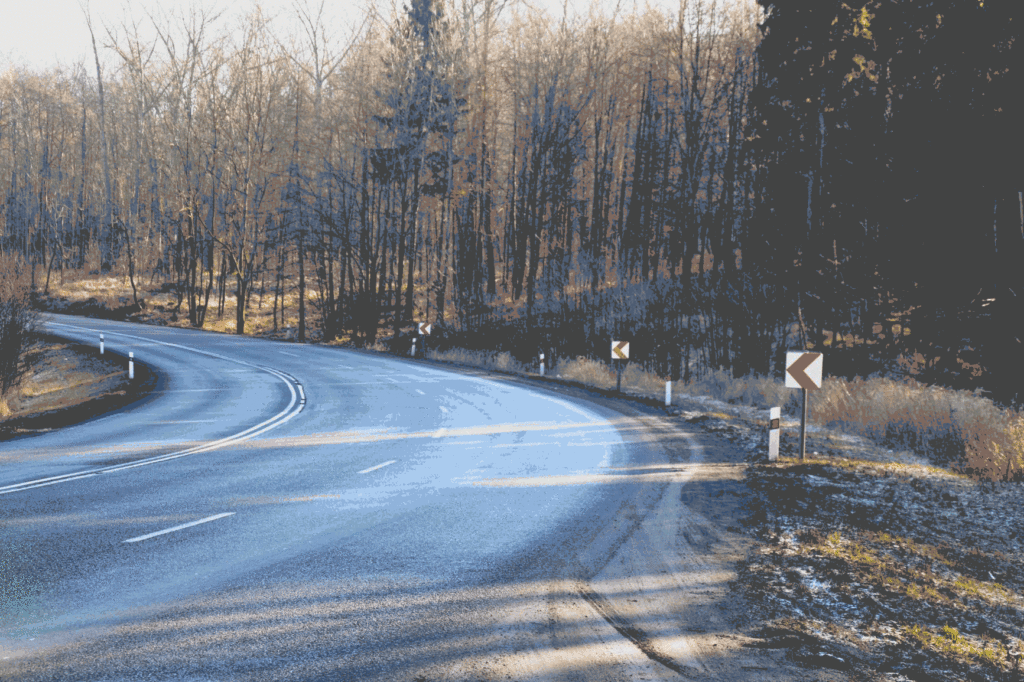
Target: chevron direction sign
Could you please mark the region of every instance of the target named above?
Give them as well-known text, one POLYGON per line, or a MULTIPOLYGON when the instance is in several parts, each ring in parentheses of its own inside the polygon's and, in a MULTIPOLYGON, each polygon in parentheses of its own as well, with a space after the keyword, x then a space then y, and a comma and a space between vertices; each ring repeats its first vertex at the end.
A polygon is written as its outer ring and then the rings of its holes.
POLYGON ((611 356, 613 360, 629 360, 629 342, 623 341, 615 341, 613 340, 611 344, 611 356))
POLYGON ((425 336, 430 335, 432 326, 430 323, 420 322, 418 325, 418 333, 425 336))
POLYGON ((822 378, 823 354, 818 352, 802 352, 786 352, 786 363, 785 386, 789 388, 802 388, 806 390, 813 390, 821 387, 822 378))

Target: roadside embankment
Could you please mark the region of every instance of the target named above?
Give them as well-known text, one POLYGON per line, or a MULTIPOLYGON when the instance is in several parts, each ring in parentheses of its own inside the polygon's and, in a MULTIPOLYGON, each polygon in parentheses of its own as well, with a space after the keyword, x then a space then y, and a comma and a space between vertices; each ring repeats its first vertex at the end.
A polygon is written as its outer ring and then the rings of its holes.
POLYGON ((69 342, 55 336, 39 335, 27 351, 28 371, 20 385, 6 401, 5 408, 0 416, 0 440, 42 431, 47 431, 78 423, 94 416, 119 409, 145 396, 155 386, 156 378, 143 364, 135 363, 135 380, 128 381, 127 358, 107 350, 101 357, 97 348, 69 342))

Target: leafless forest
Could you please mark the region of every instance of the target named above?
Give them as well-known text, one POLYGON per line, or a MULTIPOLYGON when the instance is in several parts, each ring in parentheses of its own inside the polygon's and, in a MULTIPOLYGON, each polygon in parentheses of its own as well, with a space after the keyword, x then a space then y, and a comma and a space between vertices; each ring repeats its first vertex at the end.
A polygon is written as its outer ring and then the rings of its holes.
POLYGON ((297 314, 299 339, 406 342, 416 320, 436 323, 434 343, 511 352, 524 360, 546 351, 554 356, 607 358, 610 339, 630 339, 633 359, 674 379, 689 379, 724 366, 736 375, 779 372, 786 348, 825 349, 827 374, 911 371, 923 380, 988 389, 1001 401, 1016 400, 1022 377, 1024 216, 1019 69, 1012 59, 1020 22, 1010 1, 855 1, 683 0, 677 14, 598 15, 562 22, 508 0, 411 0, 343 26, 326 24, 316 4, 297 4, 290 34, 255 10, 239 24, 200 12, 92 25, 98 53, 118 56, 39 72, 14 67, 0 75, 0 254, 27 263, 40 302, 63 279, 113 272, 137 303, 156 288, 175 292, 181 316, 200 328, 230 307, 240 334, 253 307, 272 307, 275 322, 297 314))

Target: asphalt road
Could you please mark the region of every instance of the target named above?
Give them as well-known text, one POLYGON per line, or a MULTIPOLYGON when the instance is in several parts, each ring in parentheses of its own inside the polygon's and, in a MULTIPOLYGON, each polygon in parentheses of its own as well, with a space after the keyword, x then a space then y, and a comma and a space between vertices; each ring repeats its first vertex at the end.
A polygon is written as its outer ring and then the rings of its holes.
MULTIPOLYGON (((613 679, 621 673, 588 665, 587 641, 560 642, 544 610, 604 568, 666 484, 621 474, 665 464, 665 452, 633 437, 638 424, 612 410, 509 379, 364 352, 61 316, 46 316, 47 331, 94 344, 103 331, 108 352, 133 353, 161 377, 152 396, 114 413, 69 428, 0 443, 0 679, 35 680, 405 680, 456 679, 469 661, 506 654, 526 637, 565 651, 535 670, 537 679, 613 679), (547 600, 520 618, 540 595, 547 600)), ((602 616, 591 608, 579 621, 602 616)))

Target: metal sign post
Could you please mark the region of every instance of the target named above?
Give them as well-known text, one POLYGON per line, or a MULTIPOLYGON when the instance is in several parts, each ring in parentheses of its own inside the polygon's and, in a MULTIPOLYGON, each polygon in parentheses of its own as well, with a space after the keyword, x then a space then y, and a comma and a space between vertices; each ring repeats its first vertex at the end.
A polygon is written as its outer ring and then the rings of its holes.
MULTIPOLYGON (((427 336, 429 336, 431 332, 432 326, 430 323, 421 322, 417 324, 417 332, 422 338, 421 351, 423 359, 426 359, 427 342, 427 336)), ((415 349, 415 340, 414 342, 414 351, 415 349)))
POLYGON ((616 392, 621 394, 621 382, 623 365, 629 358, 629 342, 625 341, 617 341, 613 340, 611 344, 611 355, 612 359, 615 363, 617 371, 616 392))
POLYGON ((823 359, 823 353, 795 351, 786 353, 786 365, 785 386, 791 388, 801 388, 803 392, 803 399, 800 435, 800 461, 805 460, 805 442, 808 411, 808 391, 821 388, 823 359))

